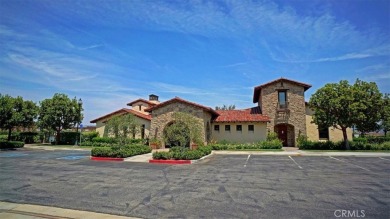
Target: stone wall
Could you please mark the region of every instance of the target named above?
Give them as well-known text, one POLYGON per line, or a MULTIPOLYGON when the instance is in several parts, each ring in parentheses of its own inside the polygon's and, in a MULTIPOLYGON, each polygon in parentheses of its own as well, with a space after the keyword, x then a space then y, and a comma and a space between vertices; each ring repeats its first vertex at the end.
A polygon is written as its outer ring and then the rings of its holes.
MULTIPOLYGON (((294 138, 294 141, 290 140, 290 146, 294 146, 297 138, 300 133, 306 136, 306 127, 305 108, 304 91, 304 87, 293 84, 283 80, 283 87, 281 86, 281 82, 274 83, 267 86, 261 89, 261 93, 259 99, 259 105, 262 109, 262 113, 269 116, 271 120, 271 122, 267 124, 267 130, 273 131, 275 125, 280 124, 289 124, 293 126, 294 131, 294 135, 287 133, 290 138, 294 138), (287 93, 288 109, 290 111, 282 112, 278 112, 278 89, 286 89, 287 93), (295 143, 291 145, 292 141, 295 143)), ((288 130, 292 131, 292 126, 288 130)))
MULTIPOLYGON (((197 119, 199 123, 201 123, 203 128, 202 131, 203 140, 207 145, 207 136, 206 132, 207 128, 207 121, 209 125, 211 122, 211 115, 203 110, 203 109, 179 102, 177 102, 158 108, 152 111, 152 119, 150 131, 150 138, 156 138, 163 141, 163 131, 167 125, 174 121, 173 118, 173 114, 176 112, 182 112, 191 114, 197 119)), ((164 142, 162 147, 165 148, 164 142)))

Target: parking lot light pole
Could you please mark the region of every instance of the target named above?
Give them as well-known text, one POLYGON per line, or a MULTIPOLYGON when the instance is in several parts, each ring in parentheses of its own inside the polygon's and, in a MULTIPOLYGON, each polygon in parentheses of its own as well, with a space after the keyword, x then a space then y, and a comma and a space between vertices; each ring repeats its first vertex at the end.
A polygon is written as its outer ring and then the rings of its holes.
POLYGON ((80 127, 80 136, 79 140, 80 138, 79 144, 81 144, 81 128, 82 130, 81 123, 81 109, 82 105, 82 101, 81 97, 78 101, 78 103, 79 109, 78 107, 79 113, 79 123, 78 127, 80 127))

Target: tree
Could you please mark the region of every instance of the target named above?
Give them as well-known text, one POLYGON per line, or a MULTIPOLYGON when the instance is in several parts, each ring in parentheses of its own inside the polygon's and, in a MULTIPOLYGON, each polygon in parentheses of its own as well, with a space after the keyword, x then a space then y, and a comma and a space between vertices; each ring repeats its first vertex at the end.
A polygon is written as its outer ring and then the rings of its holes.
POLYGON ((235 105, 230 105, 228 106, 224 105, 221 107, 217 106, 216 105, 215 110, 234 110, 235 109, 235 105))
MULTIPOLYGON (((173 127, 177 129, 181 127, 186 130, 184 130, 180 132, 177 131, 173 133, 180 136, 184 131, 184 133, 188 133, 190 142, 193 143, 200 145, 203 145, 202 131, 203 129, 203 122, 202 122, 191 114, 182 112, 176 112, 172 115, 174 122, 173 126, 174 124, 178 124, 173 127)), ((173 139, 183 139, 179 136, 175 136, 177 137, 173 137, 173 139)), ((184 138, 183 141, 184 143, 184 138)))
POLYGON ((189 146, 190 140, 190 132, 188 126, 184 123, 180 121, 176 121, 174 122, 164 129, 164 135, 165 141, 169 143, 172 146, 183 146, 181 147, 189 146))
POLYGON ((310 99, 309 106, 314 110, 313 121, 317 125, 325 127, 332 127, 342 130, 344 142, 346 149, 350 150, 347 134, 347 128, 354 126, 352 125, 360 126, 360 129, 366 131, 374 128, 379 120, 378 114, 382 100, 381 95, 375 83, 368 83, 357 79, 354 85, 351 86, 346 80, 343 80, 338 83, 329 83, 315 92, 310 99))
POLYGON ((0 95, 0 128, 8 130, 8 142, 11 138, 12 129, 16 127, 29 127, 33 125, 37 115, 38 108, 34 102, 30 101, 24 101, 22 97, 18 96, 19 97, 14 98, 8 95, 0 95))
POLYGON ((137 122, 133 114, 125 114, 123 115, 117 115, 110 118, 107 122, 105 128, 106 136, 108 135, 112 135, 116 138, 122 143, 126 143, 129 136, 130 134, 134 139, 136 134, 140 131, 140 126, 137 122))
POLYGON ((60 140, 61 132, 63 130, 72 128, 76 123, 81 123, 82 119, 82 106, 78 104, 76 97, 74 99, 70 99, 66 94, 55 93, 52 99, 46 99, 40 102, 39 120, 38 120, 40 128, 44 129, 48 129, 52 130, 56 132, 56 144, 58 144, 60 140))
POLYGON ((386 137, 387 135, 387 133, 390 129, 390 96, 389 94, 385 94, 383 98, 383 105, 381 113, 381 119, 379 129, 382 129, 386 137))
POLYGON ((379 126, 379 122, 381 118, 381 114, 383 107, 383 101, 382 96, 375 82, 365 82, 357 79, 355 83, 352 87, 352 92, 354 100, 350 109, 354 110, 353 113, 356 127, 363 135, 368 132, 378 130, 379 126))

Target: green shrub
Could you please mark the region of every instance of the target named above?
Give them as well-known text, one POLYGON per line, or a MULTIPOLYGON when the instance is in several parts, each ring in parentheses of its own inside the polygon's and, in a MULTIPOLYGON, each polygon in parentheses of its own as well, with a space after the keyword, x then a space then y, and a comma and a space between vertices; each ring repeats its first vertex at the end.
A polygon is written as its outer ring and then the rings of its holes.
POLYGON ((80 138, 80 133, 78 132, 61 132, 60 139, 59 145, 74 145, 80 138))
POLYGON ((227 140, 223 139, 223 140, 217 142, 217 144, 222 145, 229 145, 233 143, 227 140))
POLYGON ((0 137, 0 141, 7 141, 8 139, 8 135, 6 134, 1 134, 0 137))
POLYGON ((125 145, 127 146, 123 146, 103 147, 96 147, 91 150, 91 154, 92 156, 101 157, 107 157, 122 158, 129 157, 137 155, 149 153, 151 152, 151 148, 147 146, 143 145, 125 145))
POLYGON ((153 155, 153 159, 167 160, 171 159, 180 160, 195 160, 207 155, 211 153, 213 147, 209 146, 201 146, 195 150, 191 150, 187 148, 181 147, 175 147, 171 148, 169 152, 154 152, 153 155))
POLYGON ((299 133, 298 137, 297 138, 297 146, 300 148, 301 145, 305 144, 308 140, 307 136, 303 135, 299 133))
POLYGON ((177 147, 172 147, 168 150, 171 152, 185 152, 191 149, 187 148, 189 147, 185 147, 175 146, 177 147))
POLYGON ((146 139, 128 139, 127 142, 131 144, 141 144, 146 145, 147 141, 146 139))
POLYGON ((212 150, 227 150, 228 149, 228 145, 222 144, 214 144, 209 146, 213 147, 212 148, 212 150))
POLYGON ((260 144, 260 148, 258 149, 281 149, 283 145, 282 141, 279 139, 278 138, 274 139, 265 141, 262 141, 260 144))
POLYGON ((331 141, 315 142, 307 140, 305 141, 300 142, 299 147, 300 149, 313 150, 341 150, 345 149, 344 142, 337 142, 335 143, 331 141))
POLYGON ((118 140, 114 138, 108 137, 96 137, 92 139, 92 142, 106 143, 110 144, 114 144, 118 143, 118 140))
POLYGON ((353 142, 360 142, 367 143, 367 138, 361 137, 356 137, 358 138, 353 138, 353 142))
POLYGON ((113 148, 107 147, 100 147, 96 148, 93 148, 91 151, 91 156, 100 157, 113 157, 114 153, 112 149, 113 148))
POLYGON ((173 153, 171 152, 167 152, 161 151, 163 152, 154 152, 153 155, 153 159, 164 160, 168 160, 172 158, 173 157, 173 153))
POLYGON ((108 143, 96 142, 88 141, 84 141, 86 142, 83 142, 79 145, 82 146, 97 147, 108 147, 116 145, 114 144, 108 143))
POLYGON ((278 135, 276 132, 270 132, 267 134, 266 141, 268 141, 279 140, 278 135))
MULTIPOLYGON (((323 142, 304 141, 299 147, 300 149, 313 150, 345 150, 344 141, 334 142, 329 141, 323 142)), ((360 139, 356 142, 354 138, 354 141, 350 141, 349 143, 351 150, 390 150, 390 142, 385 142, 380 144, 376 143, 368 143, 367 141, 360 139)))
POLYGON ((94 131, 95 132, 82 132, 81 136, 82 138, 82 142, 87 141, 92 141, 93 138, 99 137, 99 133, 94 131))
POLYGON ((211 153, 212 152, 212 148, 209 146, 200 146, 197 150, 201 152, 203 155, 207 155, 211 153))
POLYGON ((0 149, 9 149, 20 148, 24 147, 24 142, 18 141, 0 141, 0 149))
POLYGON ((372 143, 381 144, 385 142, 390 142, 390 137, 384 136, 380 136, 376 137, 367 137, 367 141, 368 143, 372 143))

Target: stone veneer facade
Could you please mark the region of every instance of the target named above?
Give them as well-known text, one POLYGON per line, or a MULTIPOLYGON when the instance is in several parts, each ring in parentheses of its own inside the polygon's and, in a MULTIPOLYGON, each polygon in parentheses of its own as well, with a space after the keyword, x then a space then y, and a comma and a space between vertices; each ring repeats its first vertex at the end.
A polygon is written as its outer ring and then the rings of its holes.
POLYGON ((306 123, 305 106, 304 91, 304 87, 295 84, 287 81, 277 82, 264 86, 261 90, 259 98, 258 103, 262 110, 262 113, 269 116, 271 118, 271 122, 267 124, 268 131, 277 131, 277 124, 287 124, 287 142, 288 146, 295 146, 296 139, 300 133, 301 134, 306 135, 306 123), (287 90, 288 111, 278 111, 278 90, 287 90))
MULTIPOLYGON (((163 139, 163 132, 166 126, 175 120, 172 117, 175 112, 181 112, 188 113, 194 116, 203 127, 202 133, 203 139, 206 145, 210 137, 210 131, 211 119, 212 117, 210 113, 206 112, 202 109, 191 105, 179 102, 175 102, 152 111, 152 118, 150 130, 150 138, 163 139)), ((165 148, 165 141, 161 147, 165 148)))

